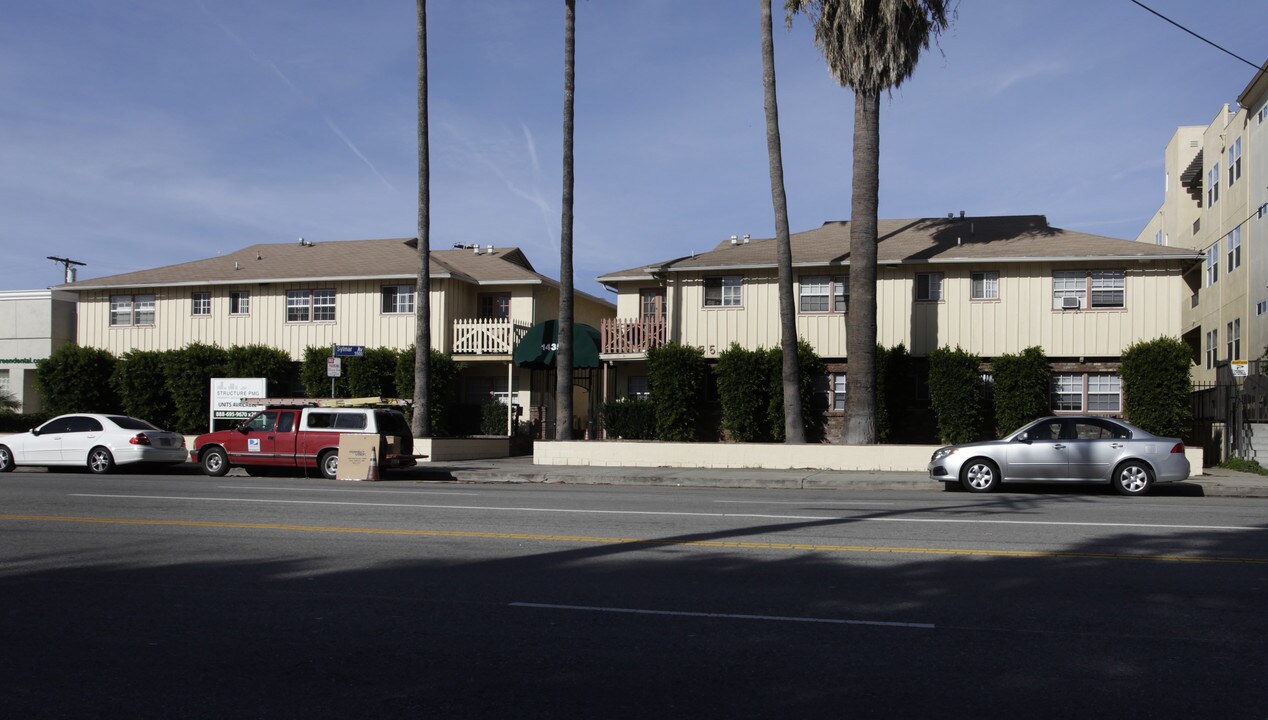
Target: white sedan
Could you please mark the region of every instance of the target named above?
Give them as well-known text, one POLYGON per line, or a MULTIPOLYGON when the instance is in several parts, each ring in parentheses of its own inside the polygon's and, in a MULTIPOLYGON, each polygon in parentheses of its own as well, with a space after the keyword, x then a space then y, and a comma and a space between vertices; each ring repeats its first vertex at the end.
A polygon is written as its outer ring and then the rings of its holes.
POLYGON ((86 467, 93 473, 108 473, 118 465, 142 463, 171 465, 188 461, 183 435, 161 430, 142 420, 121 415, 77 413, 59 416, 28 432, 0 437, 0 472, 8 472, 20 465, 51 467, 61 466, 86 467))

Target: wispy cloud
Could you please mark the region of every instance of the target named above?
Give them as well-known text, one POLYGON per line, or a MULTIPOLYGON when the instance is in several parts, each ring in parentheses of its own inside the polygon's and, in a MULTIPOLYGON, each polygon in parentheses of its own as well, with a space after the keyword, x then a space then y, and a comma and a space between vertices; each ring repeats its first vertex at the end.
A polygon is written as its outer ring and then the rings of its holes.
POLYGON ((555 209, 544 193, 540 165, 538 161, 534 140, 531 132, 525 125, 521 124, 531 175, 527 189, 513 178, 521 163, 514 160, 507 162, 499 162, 492 157, 476 143, 466 137, 453 124, 445 123, 441 128, 460 144, 462 151, 487 170, 502 183, 509 192, 533 205, 539 212, 543 223, 547 247, 557 246, 557 230, 552 218, 555 209))
MULTIPOLYGON (((311 107, 316 107, 316 103, 298 88, 284 72, 273 62, 262 57, 237 33, 208 9, 206 5, 199 0, 198 5, 205 15, 218 27, 254 61, 264 66, 297 98, 311 107)), ((356 145, 334 122, 327 113, 321 112, 322 116, 328 128, 357 158, 361 160, 388 189, 395 193, 395 189, 356 145)))
POLYGON ((1051 61, 1035 62, 1019 66, 1000 76, 994 77, 990 91, 990 95, 999 95, 1018 84, 1038 77, 1059 75, 1067 71, 1069 67, 1067 62, 1055 60, 1051 61))

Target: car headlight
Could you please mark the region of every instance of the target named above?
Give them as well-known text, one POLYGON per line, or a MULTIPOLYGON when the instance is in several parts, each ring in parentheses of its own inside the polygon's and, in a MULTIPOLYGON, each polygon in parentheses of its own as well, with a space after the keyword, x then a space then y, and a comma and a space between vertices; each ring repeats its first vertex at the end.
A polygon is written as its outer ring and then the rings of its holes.
POLYGON ((935 451, 932 456, 931 462, 937 462, 947 457, 956 452, 956 448, 952 447, 943 447, 935 451))

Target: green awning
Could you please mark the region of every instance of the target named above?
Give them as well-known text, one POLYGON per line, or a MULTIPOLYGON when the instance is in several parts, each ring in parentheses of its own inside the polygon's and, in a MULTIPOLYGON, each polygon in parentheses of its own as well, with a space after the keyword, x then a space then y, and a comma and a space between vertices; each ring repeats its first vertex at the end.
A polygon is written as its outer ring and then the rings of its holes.
MULTIPOLYGON (((530 328, 515 348, 513 358, 515 366, 521 368, 546 369, 555 367, 558 335, 558 320, 549 320, 530 328)), ((598 330, 586 324, 573 323, 573 368, 578 369, 598 368, 601 336, 598 330)))

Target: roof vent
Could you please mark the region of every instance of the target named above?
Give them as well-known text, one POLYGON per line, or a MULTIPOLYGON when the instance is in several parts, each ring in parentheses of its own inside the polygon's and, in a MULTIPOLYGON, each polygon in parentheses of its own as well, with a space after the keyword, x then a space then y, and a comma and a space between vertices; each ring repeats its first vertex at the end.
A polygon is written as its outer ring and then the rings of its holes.
POLYGON ((307 241, 305 238, 301 237, 299 239, 299 245, 303 247, 311 247, 315 244, 310 241, 307 241))
POLYGON ((475 255, 479 255, 480 253, 480 247, 478 243, 476 243, 469 246, 472 248, 475 255))
POLYGON ((486 247, 486 254, 488 255, 492 255, 493 253, 493 245, 489 244, 486 247))
POLYGON ((965 214, 966 215, 964 210, 960 210, 959 213, 959 215, 961 219, 965 218, 965 214))
POLYGON ((954 212, 950 212, 946 214, 948 219, 952 219, 956 216, 954 212))
POLYGON ((746 232, 743 236, 743 242, 744 244, 748 244, 750 240, 750 235, 746 232))
POLYGON ((731 235, 730 238, 730 244, 733 246, 737 244, 738 240, 738 236, 736 235, 731 235))
POLYGON ((257 261, 262 260, 262 255, 258 250, 256 254, 256 259, 257 261))
POLYGON ((239 261, 235 261, 234 265, 234 269, 236 270, 240 270, 241 269, 239 261))

